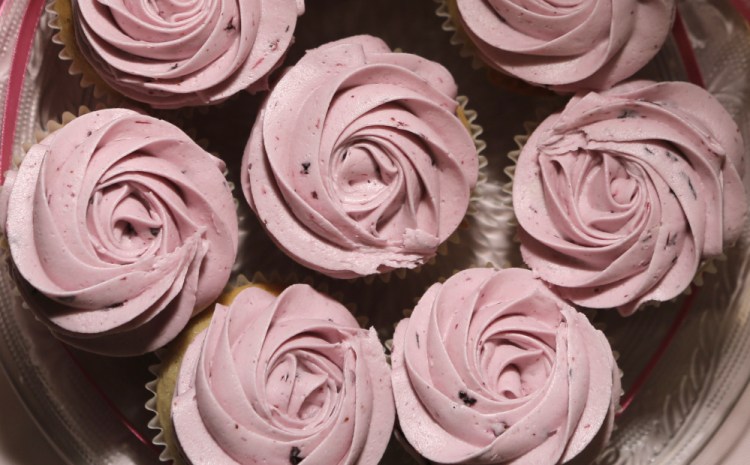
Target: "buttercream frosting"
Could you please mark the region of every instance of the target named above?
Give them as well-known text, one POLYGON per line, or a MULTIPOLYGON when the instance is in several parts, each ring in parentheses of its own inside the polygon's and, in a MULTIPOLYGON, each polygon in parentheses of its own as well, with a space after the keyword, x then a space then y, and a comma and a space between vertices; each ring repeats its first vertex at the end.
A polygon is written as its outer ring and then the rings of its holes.
POLYGON ((83 349, 111 355, 132 355, 151 351, 166 344, 183 328, 191 316, 211 304, 221 292, 228 280, 237 250, 238 231, 234 200, 223 175, 224 163, 203 150, 173 125, 129 110, 115 109, 92 112, 77 118, 29 149, 18 171, 7 178, 3 188, 2 214, 12 259, 12 271, 28 305, 58 338, 83 349))
POLYGON ((172 421, 184 456, 193 464, 245 464, 376 465, 383 454, 390 438, 395 416, 389 369, 383 349, 374 330, 363 330, 344 306, 306 285, 293 285, 277 296, 261 288, 251 287, 242 291, 229 306, 217 305, 208 329, 200 334, 188 348, 182 362, 172 406, 172 421))
POLYGON ((143 1, 125 0, 74 0, 75 34, 79 49, 108 85, 128 97, 162 109, 218 103, 241 90, 266 90, 269 73, 279 65, 291 43, 298 15, 304 12, 304 0, 200 0, 185 2, 166 0, 143 1))
POLYGON ((470 191, 477 179, 478 161, 476 149, 468 130, 456 116, 456 84, 448 71, 441 65, 410 54, 392 52, 380 39, 368 36, 357 36, 330 43, 308 52, 276 85, 257 118, 243 158, 241 172, 244 195, 270 235, 289 256, 306 266, 333 277, 346 278, 368 275, 399 268, 413 268, 435 255, 436 249, 456 228, 466 213, 470 191))
POLYGON ((470 269, 458 273, 442 284, 434 284, 422 297, 410 317, 398 323, 394 337, 392 381, 400 426, 407 440, 424 457, 438 463, 504 464, 525 465, 565 463, 583 453, 595 453, 607 440, 612 430, 615 406, 621 392, 619 373, 606 337, 591 325, 587 319, 554 294, 527 269, 470 269))
POLYGON ((609 91, 575 96, 562 112, 548 117, 533 133, 524 146, 517 162, 513 192, 514 209, 520 225, 521 250, 524 261, 544 280, 557 286, 561 295, 580 305, 599 308, 618 307, 623 314, 630 314, 646 301, 666 301, 682 293, 692 280, 703 258, 717 256, 739 237, 748 209, 742 180, 744 147, 738 127, 718 101, 702 88, 683 82, 654 83, 641 81, 615 87, 609 91))
POLYGON ((519 0, 455 0, 457 8, 456 19, 475 47, 478 55, 491 67, 533 84, 547 86, 562 91, 605 89, 631 76, 655 56, 668 36, 675 11, 675 0, 579 0, 560 2, 535 2, 519 0))

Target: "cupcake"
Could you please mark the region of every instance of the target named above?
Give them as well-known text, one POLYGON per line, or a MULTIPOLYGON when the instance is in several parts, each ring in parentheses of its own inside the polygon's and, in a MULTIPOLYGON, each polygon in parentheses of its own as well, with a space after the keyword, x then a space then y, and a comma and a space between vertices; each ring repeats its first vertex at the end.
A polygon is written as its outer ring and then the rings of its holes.
POLYGON ((84 350, 118 356, 141 354, 165 345, 181 331, 191 317, 218 298, 228 279, 236 255, 238 231, 234 200, 223 174, 224 162, 204 151, 177 128, 168 123, 127 110, 113 109, 83 114, 30 148, 17 172, 11 170, 2 189, 1 217, 10 252, 10 270, 25 300, 35 314, 59 339, 84 350))
POLYGON ((244 195, 271 237, 285 253, 306 267, 335 278, 351 278, 416 267, 434 256, 438 247, 456 230, 467 210, 471 190, 477 181, 478 157, 472 136, 457 115, 456 86, 451 74, 441 65, 413 55, 393 52, 378 38, 357 35, 311 50, 278 81, 257 117, 242 161, 241 176, 244 195))
POLYGON ((675 0, 582 0, 562 3, 505 1, 492 3, 485 0, 443 0, 447 5, 440 12, 449 18, 445 28, 457 32, 456 40, 465 45, 469 52, 490 68, 533 85, 547 87, 560 92, 606 89, 631 76, 647 64, 658 52, 668 36, 675 13, 675 0))
POLYGON ((191 2, 101 2, 97 0, 56 0, 55 10, 61 30, 60 38, 66 49, 65 55, 75 62, 73 70, 81 69, 87 81, 100 82, 128 98, 159 108, 171 108, 216 104, 242 90, 258 91, 267 89, 268 76, 282 61, 292 40, 297 19, 304 11, 304 0, 259 0, 250 2, 233 0, 191 2))
POLYGON ((513 204, 518 221, 522 257, 538 277, 555 286, 560 295, 578 305, 595 308, 618 308, 623 315, 631 314, 645 302, 670 300, 688 288, 703 259, 718 256, 739 237, 746 217, 747 203, 742 179, 745 148, 737 125, 723 107, 706 90, 685 82, 636 82, 622 84, 606 92, 576 95, 561 112, 551 115, 533 132, 521 150, 514 175, 513 204))
POLYGON ((451 277, 443 284, 434 284, 422 297, 410 317, 399 323, 394 337, 392 359, 393 368, 392 381, 400 427, 411 446, 428 460, 444 464, 540 464, 553 465, 595 456, 607 441, 612 431, 615 408, 621 392, 619 372, 607 339, 586 318, 554 294, 527 269, 466 269, 451 277))
POLYGON ((226 305, 217 304, 206 330, 180 338, 164 360, 162 367, 178 367, 176 379, 163 370, 157 382, 157 412, 159 424, 168 424, 173 433, 165 436, 169 448, 182 464, 320 463, 325 464, 377 465, 391 436, 395 416, 389 370, 383 349, 373 329, 364 331, 344 306, 306 285, 292 285, 278 295, 264 288, 252 285, 235 294, 226 305), (171 391, 171 398, 158 397, 171 391))

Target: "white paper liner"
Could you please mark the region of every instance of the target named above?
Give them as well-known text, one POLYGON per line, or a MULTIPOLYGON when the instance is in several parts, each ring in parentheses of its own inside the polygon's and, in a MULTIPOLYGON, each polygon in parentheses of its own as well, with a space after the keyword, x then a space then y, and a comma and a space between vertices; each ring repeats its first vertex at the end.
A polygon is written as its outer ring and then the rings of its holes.
MULTIPOLYGON (((705 274, 717 274, 718 270, 715 261, 726 261, 727 257, 724 252, 720 255, 715 257, 707 257, 702 259, 691 282, 682 293, 667 301, 661 301, 651 300, 642 303, 637 311, 658 307, 662 304, 673 302, 685 295, 690 295, 694 286, 701 287, 704 283, 705 274)), ((526 133, 522 135, 516 135, 513 139, 518 148, 509 152, 507 156, 513 162, 503 170, 510 180, 503 187, 503 191, 510 197, 512 205, 512 193, 516 167, 519 157, 524 147, 531 135, 536 129, 544 118, 539 117, 537 121, 532 122, 530 121, 524 122, 523 126, 526 133)), ((609 311, 606 309, 590 309, 581 307, 574 305, 579 311, 583 311, 592 322, 596 320, 596 316, 599 311, 609 311)), ((516 231, 513 235, 513 241, 518 244, 521 242, 516 229, 516 231)), ((516 228, 520 227, 514 217, 514 225, 516 228)), ((524 262, 522 265, 528 267, 524 262)), ((554 292, 554 286, 552 288, 554 292)))
POLYGON ((451 7, 448 2, 455 2, 455 0, 434 0, 438 5, 436 11, 437 16, 443 19, 441 27, 444 31, 450 34, 450 44, 459 47, 459 55, 464 58, 469 59, 473 70, 485 70, 489 81, 501 88, 518 92, 522 94, 537 95, 551 95, 553 92, 540 86, 533 85, 521 79, 505 73, 489 65, 482 60, 475 45, 463 30, 451 13, 451 7))
MULTIPOLYGON (((366 315, 357 314, 357 304, 343 300, 341 294, 335 292, 331 293, 326 282, 319 282, 311 275, 301 276, 294 274, 284 276, 274 271, 267 275, 260 272, 254 273, 250 279, 243 274, 239 275, 225 287, 225 294, 239 288, 255 285, 262 285, 277 287, 281 290, 293 284, 306 284, 318 291, 329 296, 343 305, 350 311, 362 328, 367 328, 369 321, 366 315)), ((154 378, 144 386, 151 394, 145 405, 146 410, 154 414, 148 423, 148 428, 157 432, 152 442, 161 450, 159 458, 162 462, 172 461, 177 465, 187 465, 188 463, 178 450, 173 450, 171 446, 179 447, 175 440, 175 444, 169 444, 165 434, 157 408, 157 391, 159 381, 162 371, 166 353, 170 350, 170 345, 155 352, 160 362, 147 367, 154 378)), ((186 331, 190 330, 192 324, 189 323, 186 331)), ((182 334, 174 340, 179 341, 182 334)), ((390 353, 384 346, 384 350, 388 354, 390 353)), ((210 307, 206 312, 213 312, 210 307)))
POLYGON ((100 78, 89 64, 82 58, 75 42, 72 21, 72 0, 53 0, 46 5, 45 9, 50 18, 48 26, 55 31, 52 37, 52 42, 62 47, 58 56, 62 61, 69 62, 68 71, 71 76, 78 76, 80 88, 86 89, 93 86, 93 93, 95 98, 104 100, 109 106, 115 106, 123 103, 125 98, 109 86, 100 78), (70 18, 62 18, 59 12, 60 8, 70 9, 70 18), (67 20, 71 22, 67 27, 60 23, 67 20))
POLYGON ((476 70, 486 67, 483 61, 476 56, 473 46, 466 36, 456 25, 450 12, 450 8, 448 4, 448 0, 434 0, 438 5, 436 11, 437 16, 444 19, 441 28, 450 34, 450 41, 451 45, 458 46, 460 55, 471 60, 471 67, 476 70))

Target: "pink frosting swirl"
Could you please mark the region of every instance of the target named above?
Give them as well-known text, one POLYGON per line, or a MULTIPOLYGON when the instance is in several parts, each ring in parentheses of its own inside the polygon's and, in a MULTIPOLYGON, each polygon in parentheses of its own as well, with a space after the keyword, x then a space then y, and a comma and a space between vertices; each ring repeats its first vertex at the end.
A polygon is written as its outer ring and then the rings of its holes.
POLYGON ((456 0, 458 13, 457 20, 476 47, 480 57, 490 66, 532 84, 549 86, 562 91, 608 88, 638 71, 658 52, 669 33, 675 10, 675 0, 575 0, 562 2, 510 0, 456 0))
POLYGON ((744 148, 738 127, 721 105, 707 91, 688 83, 668 82, 660 83, 639 82, 622 85, 604 93, 575 96, 561 113, 552 115, 536 129, 523 148, 517 164, 513 193, 514 209, 520 225, 521 250, 524 260, 542 279, 557 286, 562 295, 580 305, 599 308, 618 307, 623 314, 633 313, 643 301, 666 301, 680 294, 690 284, 702 258, 720 255, 724 246, 737 240, 746 217, 747 205, 742 179, 744 148))
POLYGON ((595 453, 608 440, 613 425, 614 409, 620 394, 619 372, 607 340, 601 332, 594 329, 586 318, 555 295, 527 269, 469 269, 455 275, 442 284, 434 284, 420 300, 410 317, 398 324, 394 338, 392 382, 400 425, 407 440, 422 456, 440 463, 504 464, 523 465, 564 463, 583 453, 595 453))
POLYGON ((397 268, 413 268, 433 256, 438 246, 455 230, 467 211, 470 190, 477 180, 478 156, 470 134, 455 114, 457 108, 455 83, 448 71, 438 64, 413 55, 391 52, 380 39, 359 35, 313 49, 284 75, 272 92, 256 122, 243 159, 241 175, 246 198, 269 233, 286 253, 302 264, 331 276, 345 278, 373 274, 397 268))
POLYGON ((172 409, 172 420, 183 454, 194 464, 245 464, 376 465, 383 454, 391 436, 395 415, 389 370, 382 347, 374 330, 364 331, 344 306, 305 285, 293 285, 278 296, 257 287, 244 289, 228 307, 217 305, 209 327, 187 348, 179 373, 172 409))
POLYGON ((31 148, 17 172, 3 185, 5 227, 15 278, 29 306, 57 337, 82 349, 113 355, 130 355, 148 352, 166 344, 183 328, 191 316, 215 300, 227 282, 237 249, 238 229, 233 196, 223 176, 224 162, 206 153, 174 125, 124 109, 96 111, 79 117, 31 148))
POLYGON ((258 90, 266 88, 268 74, 279 65, 290 45, 298 16, 304 12, 304 0, 193 0, 181 2, 170 0, 139 1, 131 0, 74 0, 75 32, 79 49, 109 86, 128 97, 161 108, 171 108, 219 103, 242 89, 258 90))

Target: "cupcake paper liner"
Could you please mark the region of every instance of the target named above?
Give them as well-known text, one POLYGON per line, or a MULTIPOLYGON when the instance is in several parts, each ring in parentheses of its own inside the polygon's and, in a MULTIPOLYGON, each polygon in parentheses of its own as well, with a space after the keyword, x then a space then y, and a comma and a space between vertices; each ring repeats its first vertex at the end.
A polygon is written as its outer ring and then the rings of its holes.
MULTIPOLYGON (((708 257, 702 259, 691 282, 682 293, 672 299, 663 302, 654 300, 643 302, 637 311, 641 311, 648 308, 655 308, 664 303, 674 302, 682 296, 691 294, 693 286, 701 287, 704 283, 706 274, 715 274, 719 272, 716 266, 716 261, 722 262, 728 260, 724 252, 720 255, 715 257, 708 257)), ((521 135, 516 135, 513 139, 518 148, 507 153, 507 157, 513 162, 504 169, 505 174, 508 176, 509 180, 502 188, 503 192, 507 195, 511 203, 511 211, 512 209, 512 193, 516 167, 520 155, 524 147, 531 135, 540 124, 543 117, 539 117, 537 121, 529 121, 522 123, 526 133, 521 135)), ((596 320, 597 314, 601 311, 608 311, 605 309, 593 309, 585 308, 574 305, 579 311, 583 311, 591 321, 596 320)), ((515 229, 513 236, 513 242, 520 245, 520 239, 518 235, 518 231, 519 225, 513 214, 513 225, 515 229)), ((526 263, 522 263, 523 267, 527 267, 526 263)), ((598 328, 603 331, 604 328, 598 328)), ((552 114, 551 110, 548 114, 552 114)))
POLYGON ((125 98, 109 86, 98 74, 90 64, 86 61, 76 43, 71 0, 54 0, 46 5, 46 10, 50 15, 49 27, 56 31, 52 38, 53 43, 60 45, 62 49, 58 55, 60 59, 69 63, 68 71, 71 76, 79 76, 79 83, 82 88, 87 88, 93 86, 95 98, 104 100, 106 104, 115 106, 123 103, 125 98))
POLYGON ((450 44, 459 47, 459 56, 469 59, 474 70, 485 70, 489 82, 500 88, 526 95, 553 95, 554 93, 542 87, 531 85, 522 80, 504 73, 486 64, 479 55, 478 51, 462 27, 459 21, 454 18, 458 15, 458 8, 455 0, 434 0, 437 4, 436 15, 444 20, 442 24, 442 29, 450 34, 450 44))
MULTIPOLYGON (((152 395, 145 404, 145 408, 153 414, 147 427, 157 433, 151 442, 161 450, 159 458, 162 462, 173 462, 177 465, 184 465, 188 463, 182 456, 170 421, 162 422, 161 417, 170 418, 171 409, 170 405, 184 352, 193 340, 210 325, 213 308, 209 308, 194 317, 188 325, 173 342, 156 352, 159 362, 150 366, 148 371, 155 377, 144 386, 152 395), (168 401, 158 399, 170 399, 168 401)), ((363 329, 369 325, 367 317, 356 313, 356 304, 345 302, 340 293, 331 293, 326 282, 318 282, 311 276, 300 276, 293 274, 283 276, 277 272, 272 272, 267 275, 258 271, 248 278, 242 273, 228 284, 217 302, 228 306, 240 291, 251 286, 265 287, 274 292, 279 293, 292 284, 306 284, 338 301, 350 311, 363 329)))
MULTIPOLYGON (((471 193, 466 216, 455 232, 437 247, 435 255, 422 264, 411 269, 403 268, 392 270, 382 273, 370 275, 359 278, 353 278, 354 280, 361 279, 369 284, 377 280, 388 284, 393 276, 404 281, 410 273, 420 273, 423 267, 435 265, 438 257, 449 256, 451 245, 461 244, 462 230, 469 230, 469 217, 480 215, 484 210, 491 209, 492 205, 479 206, 492 193, 486 192, 492 189, 487 186, 488 177, 486 170, 489 160, 481 153, 486 150, 487 144, 480 138, 484 130, 480 125, 476 124, 477 112, 468 107, 469 101, 468 97, 461 95, 456 98, 458 106, 455 113, 469 132, 474 143, 479 159, 478 166, 479 170, 477 184, 471 193)), ((484 235, 477 235, 476 239, 483 240, 484 235)))
MULTIPOLYGON (((384 285, 396 280, 410 282, 433 282, 435 276, 466 267, 463 263, 469 261, 474 265, 481 266, 490 263, 496 266, 505 266, 511 243, 505 239, 508 221, 512 214, 510 203, 499 182, 491 176, 487 158, 482 154, 486 149, 486 144, 481 138, 484 129, 476 123, 477 112, 468 108, 468 98, 459 95, 456 113, 470 133, 479 156, 478 166, 479 170, 477 183, 470 195, 466 215, 455 231, 438 246, 435 255, 420 265, 410 269, 396 269, 383 273, 342 280, 328 278, 298 264, 279 251, 262 228, 255 225, 258 221, 254 218, 249 222, 255 231, 247 235, 238 259, 241 263, 239 269, 251 272, 257 270, 278 270, 282 274, 294 272, 300 275, 311 274, 322 280, 330 280, 333 289, 339 287, 334 282, 339 280, 341 285, 384 285)), ((360 300, 358 296, 349 300, 360 300)))
MULTIPOLYGON (((393 271, 388 273, 340 282, 332 281, 331 286, 344 292, 351 299, 361 303, 361 311, 371 316, 382 340, 392 337, 395 323, 403 317, 403 309, 412 307, 425 290, 434 283, 445 279, 457 271, 468 268, 489 266, 499 268, 509 266, 515 245, 510 239, 511 227, 513 214, 509 195, 503 191, 500 170, 493 171, 488 158, 480 154, 478 182, 471 194, 466 216, 453 234, 439 247, 435 256, 426 263, 414 269, 393 271), (395 278, 398 282, 393 284, 395 278)), ((485 143, 479 138, 483 129, 475 123, 476 113, 465 109, 465 117, 479 151, 485 151, 485 143)), ((462 108, 466 108, 466 98, 459 98, 462 108)))
MULTIPOLYGON (((171 421, 162 422, 161 417, 170 418, 170 407, 183 354, 194 338, 208 327, 213 313, 213 308, 209 308, 192 318, 186 327, 174 341, 164 348, 155 352, 160 362, 150 366, 149 370, 155 378, 144 386, 152 395, 146 403, 144 407, 154 415, 148 422, 148 428, 157 432, 152 441, 161 451, 158 459, 164 462, 173 462, 177 464, 187 463, 180 452, 171 421)), ((278 276, 267 277, 260 273, 256 273, 250 281, 244 275, 240 275, 227 285, 222 295, 217 302, 225 304, 229 304, 240 290, 253 285, 257 285, 274 287, 283 280, 277 280, 278 276)))

